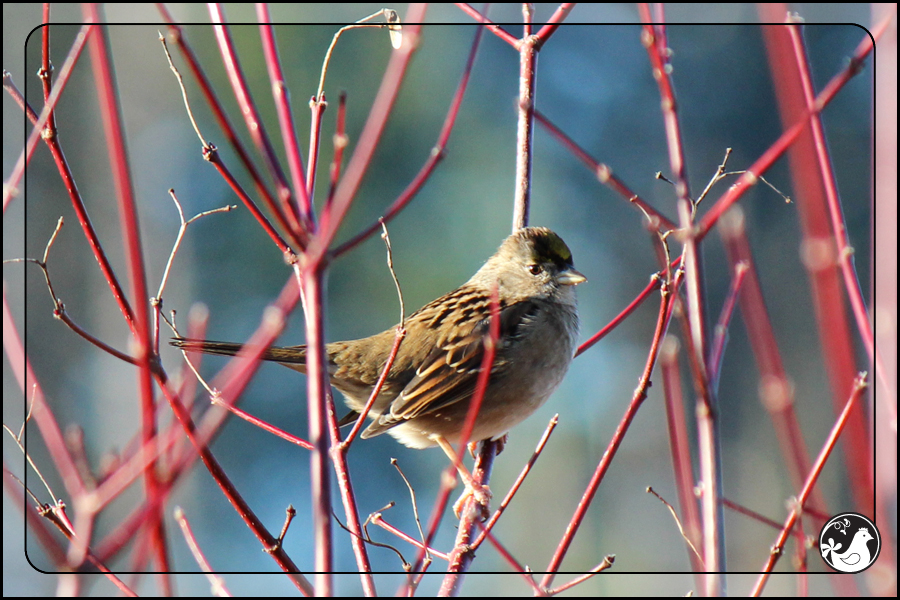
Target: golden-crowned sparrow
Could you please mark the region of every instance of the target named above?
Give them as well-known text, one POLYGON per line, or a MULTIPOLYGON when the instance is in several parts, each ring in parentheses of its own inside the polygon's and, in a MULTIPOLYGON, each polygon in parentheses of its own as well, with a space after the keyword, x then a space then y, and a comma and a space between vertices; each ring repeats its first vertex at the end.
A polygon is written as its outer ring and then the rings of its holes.
MULTIPOLYGON (((384 385, 368 416, 375 420, 361 433, 364 439, 387 432, 408 447, 419 448, 459 441, 481 366, 490 319, 492 288, 499 288, 500 333, 489 381, 471 437, 473 441, 498 438, 538 409, 561 382, 573 357, 579 327, 574 286, 587 280, 574 267, 570 250, 558 235, 545 227, 523 228, 509 237, 467 283, 421 308, 405 321, 407 332, 384 385)), ((367 338, 326 344, 331 384, 343 393, 347 405, 354 411, 362 410, 386 362, 396 336, 393 328, 367 338)), ((262 357, 302 372, 306 371, 306 345, 269 348, 262 357)), ((170 343, 184 350, 232 356, 242 348, 240 344, 178 338, 170 343)), ((343 419, 342 423, 351 422, 358 412, 343 419)))

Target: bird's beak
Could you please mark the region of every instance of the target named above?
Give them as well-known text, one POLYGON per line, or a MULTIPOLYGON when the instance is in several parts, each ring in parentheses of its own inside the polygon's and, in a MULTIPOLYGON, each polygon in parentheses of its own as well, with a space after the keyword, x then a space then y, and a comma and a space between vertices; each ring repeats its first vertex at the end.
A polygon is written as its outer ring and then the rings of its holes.
POLYGON ((563 285, 576 285, 587 281, 585 276, 573 268, 569 268, 561 272, 558 277, 558 282, 563 285))

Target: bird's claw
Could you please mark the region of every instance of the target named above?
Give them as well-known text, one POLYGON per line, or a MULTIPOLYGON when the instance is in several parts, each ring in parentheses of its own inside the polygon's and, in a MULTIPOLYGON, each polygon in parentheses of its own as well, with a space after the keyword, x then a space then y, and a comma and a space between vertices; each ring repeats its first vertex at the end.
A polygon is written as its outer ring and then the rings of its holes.
POLYGON ((471 497, 479 508, 483 522, 490 516, 490 501, 492 498, 492 494, 488 485, 478 484, 472 481, 471 484, 467 483, 463 493, 453 506, 453 511, 457 518, 460 518, 467 502, 471 497))

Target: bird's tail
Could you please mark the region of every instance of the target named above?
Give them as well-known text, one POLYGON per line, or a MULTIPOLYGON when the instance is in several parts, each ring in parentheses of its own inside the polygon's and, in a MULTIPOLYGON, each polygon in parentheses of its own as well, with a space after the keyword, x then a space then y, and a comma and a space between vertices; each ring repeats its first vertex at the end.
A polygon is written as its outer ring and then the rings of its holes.
MULTIPOLYGON (((185 351, 192 351, 210 354, 232 356, 237 354, 244 346, 236 343, 180 338, 173 338, 169 344, 185 351)), ((306 346, 295 346, 291 347, 270 347, 262 355, 263 360, 279 362, 288 365, 306 365, 306 346)))

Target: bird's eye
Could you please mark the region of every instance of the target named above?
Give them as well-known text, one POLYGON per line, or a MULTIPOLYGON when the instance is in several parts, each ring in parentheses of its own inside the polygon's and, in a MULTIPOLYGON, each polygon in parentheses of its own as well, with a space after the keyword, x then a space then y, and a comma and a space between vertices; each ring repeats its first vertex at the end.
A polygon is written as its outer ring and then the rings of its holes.
POLYGON ((537 264, 533 264, 528 266, 528 268, 529 272, 533 275, 539 275, 542 271, 542 267, 537 264))

